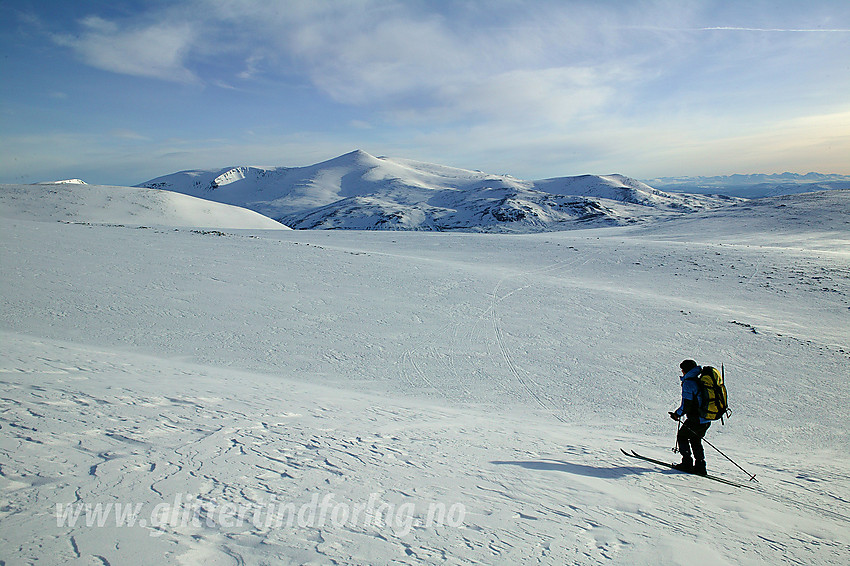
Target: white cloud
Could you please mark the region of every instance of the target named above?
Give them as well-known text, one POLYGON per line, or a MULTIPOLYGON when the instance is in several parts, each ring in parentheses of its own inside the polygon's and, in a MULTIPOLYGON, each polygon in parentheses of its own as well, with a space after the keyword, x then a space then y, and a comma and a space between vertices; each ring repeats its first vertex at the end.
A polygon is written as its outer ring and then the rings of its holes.
POLYGON ((245 60, 244 69, 237 74, 238 78, 245 80, 249 80, 255 77, 259 72, 260 63, 262 63, 264 56, 260 53, 253 53, 245 60))
POLYGON ((372 22, 355 18, 332 25, 312 22, 293 32, 290 48, 315 85, 336 101, 351 104, 367 104, 395 99, 401 96, 420 96, 430 94, 446 81, 473 70, 475 65, 475 53, 448 32, 438 17, 417 21, 404 17, 372 22))
POLYGON ((563 126, 576 117, 594 112, 609 102, 615 91, 614 86, 616 79, 613 74, 602 69, 593 67, 560 67, 541 69, 519 69, 497 74, 480 83, 470 85, 467 91, 457 95, 452 103, 469 113, 478 112, 486 115, 488 119, 503 117, 535 121, 542 120, 549 124, 563 126))
POLYGON ((633 67, 630 78, 654 72, 646 66, 657 64, 660 48, 646 40, 639 45, 623 35, 622 21, 649 20, 662 14, 667 21, 680 18, 685 9, 667 9, 651 2, 644 13, 631 6, 617 8, 582 2, 471 2, 460 5, 363 0, 336 2, 293 0, 284 3, 243 0, 215 1, 195 0, 144 14, 146 24, 126 26, 95 16, 82 19, 83 32, 77 36, 63 35, 56 40, 72 48, 88 65, 115 72, 181 82, 199 81, 227 88, 236 83, 264 79, 287 82, 308 80, 321 95, 341 104, 380 109, 385 116, 406 121, 417 114, 430 120, 498 119, 516 116, 562 123, 577 112, 600 107, 616 89, 623 93, 624 68, 633 67), (200 75, 200 68, 188 66, 191 60, 204 60, 216 75, 200 75))
MULTIPOLYGON (((776 125, 795 116, 823 114, 843 103, 848 78, 842 67, 848 33, 803 33, 807 29, 840 30, 847 26, 841 19, 796 18, 802 7, 785 16, 737 6, 667 0, 633 2, 474 0, 458 3, 375 0, 327 1, 186 0, 153 7, 131 20, 108 20, 94 15, 79 22, 80 33, 56 38, 90 65, 113 72, 177 82, 214 85, 203 94, 228 100, 237 115, 241 93, 263 106, 246 113, 245 127, 266 131, 273 127, 292 133, 278 108, 290 109, 310 97, 309 111, 318 113, 312 144, 342 152, 376 140, 375 152, 439 161, 465 167, 502 169, 522 176, 612 171, 653 176, 694 169, 700 162, 718 169, 728 163, 750 171, 770 163, 751 148, 774 152, 793 163, 817 159, 818 135, 843 151, 848 145, 823 122, 819 129, 776 125), (771 33, 751 30, 796 30, 802 33, 771 33), (257 121, 252 114, 269 116, 269 124, 257 121)), ((227 149, 241 155, 281 155, 268 164, 292 164, 292 144, 271 141, 267 149, 248 140, 245 151, 227 149)), ((197 123, 209 121, 200 106, 186 113, 197 123)), ((200 141, 194 154, 217 155, 218 146, 206 149, 200 141)), ((127 121, 127 126, 148 134, 146 127, 127 121)), ((303 131, 304 114, 293 128, 303 131)), ((333 150, 322 151, 318 158, 333 156, 333 150)))
POLYGON ((150 138, 139 133, 133 130, 122 128, 111 130, 110 134, 114 137, 121 140, 138 141, 150 141, 150 138))
POLYGON ((548 10, 540 11, 509 3, 494 7, 495 21, 432 11, 421 12, 422 4, 361 3, 353 10, 299 12, 297 19, 269 13, 262 34, 274 34, 281 51, 276 56, 286 72, 306 76, 320 93, 339 103, 375 109, 390 125, 461 121, 496 121, 529 120, 561 126, 577 115, 600 110, 616 96, 623 99, 623 82, 638 75, 628 67, 635 64, 635 57, 627 52, 628 42, 609 27, 599 9, 551 4, 548 10), (605 57, 612 49, 623 56, 612 62, 605 57), (511 14, 498 13, 499 8, 511 7, 511 14))
POLYGON ((197 76, 185 66, 185 61, 195 37, 195 30, 187 23, 160 22, 144 26, 123 28, 118 24, 96 16, 90 16, 81 20, 82 32, 76 35, 65 34, 52 36, 56 43, 70 48, 87 64, 100 69, 122 74, 187 83, 198 82, 197 76))

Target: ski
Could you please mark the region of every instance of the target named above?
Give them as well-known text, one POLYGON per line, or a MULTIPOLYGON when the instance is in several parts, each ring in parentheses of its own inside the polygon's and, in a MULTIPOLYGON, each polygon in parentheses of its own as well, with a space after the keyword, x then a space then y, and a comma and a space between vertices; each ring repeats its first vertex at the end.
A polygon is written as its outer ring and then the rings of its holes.
MULTIPOLYGON (((736 487, 754 490, 755 487, 712 475, 699 476, 698 474, 688 474, 690 475, 694 475, 736 487)), ((673 469, 673 464, 668 463, 663 461, 647 457, 639 454, 634 451, 628 452, 620 448, 624 455, 634 458, 640 459, 673 469)))

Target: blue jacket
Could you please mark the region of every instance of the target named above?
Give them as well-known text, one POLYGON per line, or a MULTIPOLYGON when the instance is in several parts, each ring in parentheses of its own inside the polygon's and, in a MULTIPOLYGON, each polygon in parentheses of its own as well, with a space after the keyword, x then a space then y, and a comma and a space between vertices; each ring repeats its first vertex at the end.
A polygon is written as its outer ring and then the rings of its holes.
POLYGON ((675 412, 679 416, 687 416, 692 419, 699 419, 700 424, 710 423, 710 420, 699 417, 699 411, 701 404, 702 398, 700 394, 700 387, 698 383, 698 379, 702 368, 698 366, 681 376, 682 392, 682 401, 679 407, 675 412))

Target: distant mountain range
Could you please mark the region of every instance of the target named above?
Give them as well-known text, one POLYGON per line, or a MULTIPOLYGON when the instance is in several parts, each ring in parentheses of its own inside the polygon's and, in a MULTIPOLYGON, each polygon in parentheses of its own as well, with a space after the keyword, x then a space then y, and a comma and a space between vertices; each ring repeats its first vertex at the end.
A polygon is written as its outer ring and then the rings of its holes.
POLYGON ((261 167, 241 166, 212 170, 184 171, 156 178, 136 186, 168 190, 256 211, 294 228, 309 229, 455 230, 501 232, 528 232, 570 229, 581 225, 622 225, 720 207, 736 200, 725 197, 669 193, 622 175, 564 177, 532 181, 398 158, 376 157, 358 150, 321 163, 304 167, 261 167))
POLYGON ((703 176, 663 177, 643 180, 648 184, 665 191, 696 194, 718 194, 746 198, 759 198, 825 190, 833 190, 850 189, 850 175, 826 174, 817 173, 797 174, 788 172, 779 174, 737 174, 725 176, 703 176))

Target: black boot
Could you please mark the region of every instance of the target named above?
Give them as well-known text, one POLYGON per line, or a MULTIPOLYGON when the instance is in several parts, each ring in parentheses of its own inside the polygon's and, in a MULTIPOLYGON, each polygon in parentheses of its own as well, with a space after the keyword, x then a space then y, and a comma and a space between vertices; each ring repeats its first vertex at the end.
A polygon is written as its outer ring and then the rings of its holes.
POLYGON ((706 464, 704 460, 701 460, 696 462, 693 468, 692 473, 703 476, 707 475, 706 464))
POLYGON ((694 468, 693 461, 690 455, 683 455, 681 464, 674 464, 672 467, 677 470, 690 473, 693 472, 694 468))

